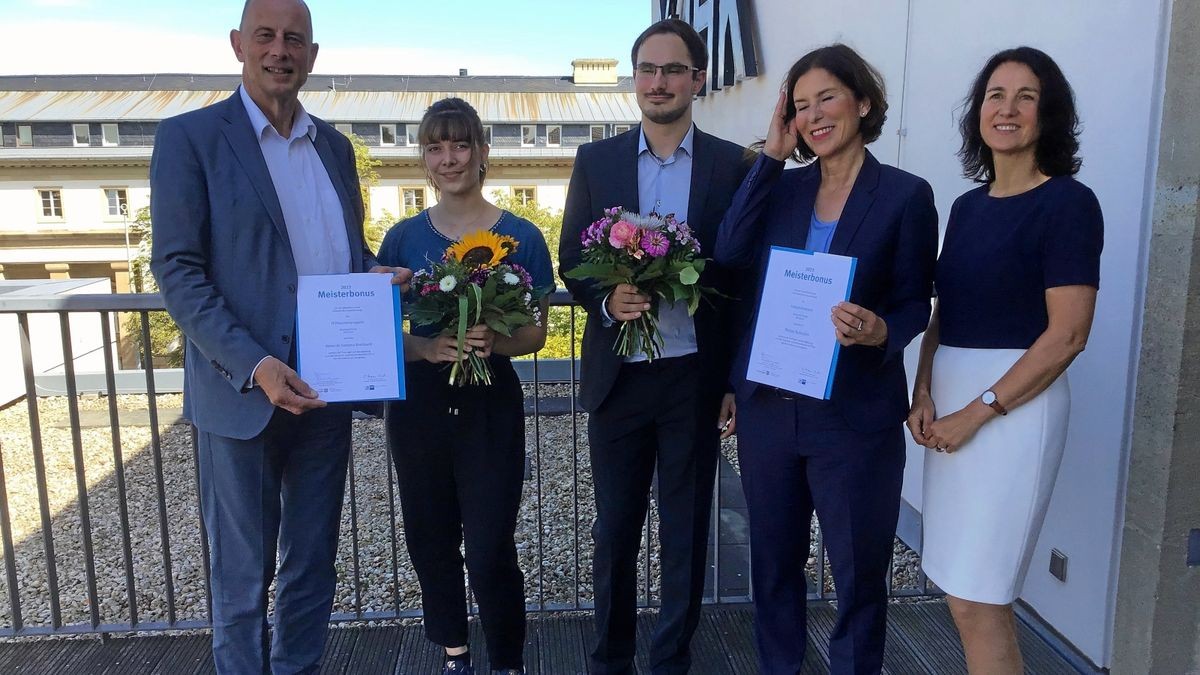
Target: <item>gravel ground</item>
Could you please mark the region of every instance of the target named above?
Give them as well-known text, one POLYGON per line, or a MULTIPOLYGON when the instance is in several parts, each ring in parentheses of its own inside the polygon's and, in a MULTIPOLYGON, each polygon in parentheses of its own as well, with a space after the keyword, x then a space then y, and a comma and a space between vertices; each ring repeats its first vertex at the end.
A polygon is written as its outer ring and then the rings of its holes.
MULTIPOLYGON (((163 423, 158 430, 160 453, 154 453, 150 427, 126 422, 118 429, 124 481, 121 489, 115 471, 114 434, 108 427, 79 429, 78 438, 85 478, 100 623, 128 625, 131 620, 127 589, 120 493, 126 494, 134 594, 139 622, 168 621, 167 566, 161 542, 164 530, 169 542, 169 565, 177 621, 205 621, 205 585, 190 427, 163 423), (165 507, 159 511, 159 466, 165 507)), ((594 517, 585 414, 526 419, 530 478, 526 481, 517 534, 520 563, 526 574, 527 604, 568 605, 591 602, 591 524, 594 517)), ((403 540, 381 420, 354 421, 353 479, 343 514, 335 612, 419 611, 419 591, 403 540)), ((43 516, 26 402, 0 410, 0 430, 7 508, 0 516, 11 527, 13 551, 0 571, 0 626, 13 626, 8 567, 15 571, 22 620, 27 627, 51 625, 50 588, 43 538, 43 516)), ((44 498, 52 536, 62 624, 90 622, 86 561, 71 419, 66 398, 44 398, 37 401, 46 489, 44 498)), ((897 541, 895 587, 916 588, 917 556, 897 541)), ((648 564, 651 574, 650 601, 657 601, 658 554, 647 556, 644 546, 640 566, 643 590, 648 564)), ((147 407, 145 396, 119 396, 117 403, 124 416, 147 407)), ((108 412, 109 399, 90 396, 79 400, 80 410, 108 412)), ((182 402, 177 394, 157 397, 160 410, 177 409, 182 402)), ((570 395, 566 385, 542 385, 542 397, 570 395)), ((657 515, 651 503, 651 551, 657 551, 657 515)), ((728 440, 722 450, 736 468, 735 446, 728 440)), ((815 542, 807 566, 815 578, 815 542)), ((826 574, 826 591, 833 588, 826 574)))

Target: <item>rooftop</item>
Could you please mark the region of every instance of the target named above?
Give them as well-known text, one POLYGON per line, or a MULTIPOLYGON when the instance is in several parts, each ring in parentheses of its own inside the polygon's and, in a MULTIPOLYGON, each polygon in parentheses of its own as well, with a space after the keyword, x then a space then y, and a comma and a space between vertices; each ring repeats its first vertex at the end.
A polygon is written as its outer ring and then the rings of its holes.
MULTIPOLYGON (((417 121, 432 102, 454 95, 469 101, 487 123, 592 123, 636 121, 640 116, 629 77, 617 78, 616 85, 577 85, 568 77, 471 76, 325 75, 311 76, 299 96, 306 109, 321 118, 339 122, 417 121)), ((30 122, 156 121, 211 104, 228 96, 240 82, 240 75, 118 75, 0 76, 0 120, 30 122)))

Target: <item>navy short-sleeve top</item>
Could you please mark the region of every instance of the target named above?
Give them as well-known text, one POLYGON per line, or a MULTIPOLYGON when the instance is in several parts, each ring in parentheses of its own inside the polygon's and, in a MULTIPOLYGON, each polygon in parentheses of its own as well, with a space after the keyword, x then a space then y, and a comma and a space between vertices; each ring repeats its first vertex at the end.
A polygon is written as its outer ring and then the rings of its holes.
MULTIPOLYGON (((377 258, 382 265, 406 267, 414 271, 431 268, 432 263, 440 261, 446 249, 455 242, 434 227, 426 210, 394 225, 387 233, 380 247, 377 258)), ((534 224, 507 211, 502 211, 501 216, 490 229, 494 233, 514 238, 518 242, 517 249, 504 260, 524 267, 533 280, 534 298, 538 300, 553 291, 555 286, 550 256, 543 234, 534 224)), ((427 336, 437 333, 436 326, 412 326, 412 335, 427 336)))
POLYGON ((1103 244, 1103 219, 1098 200, 1089 188, 1070 176, 1058 176, 1024 193, 1006 197, 990 197, 986 184, 961 195, 953 205, 936 270, 940 344, 957 347, 1027 349, 1047 329, 1048 321, 1045 294, 1047 288, 1071 285, 1086 285, 1099 288, 1100 257, 1103 244))

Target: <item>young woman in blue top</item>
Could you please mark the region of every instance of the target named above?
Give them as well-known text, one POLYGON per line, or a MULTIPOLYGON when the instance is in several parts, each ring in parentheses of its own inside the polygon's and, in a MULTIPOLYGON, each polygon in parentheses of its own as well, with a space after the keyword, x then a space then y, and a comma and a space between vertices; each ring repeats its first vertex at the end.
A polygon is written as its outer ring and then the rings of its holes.
MULTIPOLYGON (((434 326, 415 326, 404 336, 407 400, 389 404, 386 419, 388 443, 397 469, 406 543, 422 589, 422 603, 427 637, 447 650, 442 673, 474 674, 467 646, 468 629, 461 546, 465 539, 465 563, 478 607, 493 672, 522 673, 525 632, 524 578, 518 564, 514 535, 523 485, 525 454, 523 393, 509 357, 533 353, 545 345, 545 323, 518 328, 511 336, 498 335, 482 324, 467 330, 468 349, 489 359, 494 382, 487 386, 456 386, 448 384, 448 367, 457 358, 456 339, 434 326)), ((421 269, 441 259, 446 248, 468 234, 484 229, 516 239, 518 247, 506 260, 523 266, 533 279, 542 317, 546 316, 549 292, 553 289, 552 268, 545 240, 535 225, 487 202, 482 193, 489 150, 478 114, 466 101, 449 97, 430 105, 417 131, 424 168, 438 195, 438 204, 396 224, 385 237, 377 257, 385 264, 421 269)))
POLYGON ((961 196, 953 205, 936 270, 937 305, 923 340, 908 426, 915 441, 926 447, 923 500, 924 540, 922 560, 925 573, 943 590, 958 626, 970 673, 1022 673, 1023 669, 1011 604, 1020 592, 1047 508, 1065 445, 1070 394, 1064 372, 1087 343, 1098 289, 1103 226, 1099 203, 1091 190, 1072 177, 1079 170, 1077 117, 1071 87, 1052 58, 1035 49, 1020 46, 994 55, 975 79, 961 124, 964 175, 985 184, 961 196))

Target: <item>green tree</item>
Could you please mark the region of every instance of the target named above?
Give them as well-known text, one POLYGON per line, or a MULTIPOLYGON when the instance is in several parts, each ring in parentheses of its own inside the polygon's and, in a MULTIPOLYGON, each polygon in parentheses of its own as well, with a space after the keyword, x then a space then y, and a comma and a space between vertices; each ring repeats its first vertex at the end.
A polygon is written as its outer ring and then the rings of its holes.
MULTIPOLYGON (((558 284, 557 267, 557 253, 562 227, 562 212, 543 207, 533 202, 523 203, 512 195, 498 190, 492 193, 493 202, 498 206, 534 223, 542 233, 550 250, 554 274, 554 282, 558 284)), ((542 358, 571 358, 571 307, 552 307, 547 318, 547 339, 545 347, 538 355, 542 358)), ((580 354, 583 322, 583 314, 577 316, 575 354, 577 358, 580 354)))
POLYGON ((383 162, 370 156, 370 149, 362 138, 352 133, 347 136, 351 143, 354 153, 356 169, 359 177, 359 186, 364 208, 364 219, 363 228, 364 238, 369 248, 373 251, 378 251, 379 247, 386 232, 395 221, 394 217, 389 213, 385 211, 380 219, 371 219, 370 188, 378 184, 380 177, 378 168, 383 162))
MULTIPOLYGON (((150 341, 150 352, 156 365, 168 367, 181 367, 184 359, 184 340, 180 329, 165 311, 148 313, 150 341)), ((140 293, 156 293, 159 289, 149 269, 152 241, 152 231, 149 207, 143 207, 137 211, 130 228, 132 233, 140 237, 136 256, 132 259, 131 280, 134 291, 140 293)), ((122 331, 136 346, 139 355, 143 349, 143 338, 140 314, 127 314, 122 321, 122 331)))

